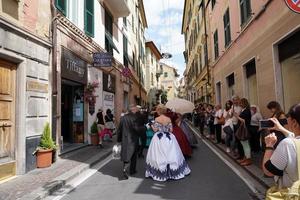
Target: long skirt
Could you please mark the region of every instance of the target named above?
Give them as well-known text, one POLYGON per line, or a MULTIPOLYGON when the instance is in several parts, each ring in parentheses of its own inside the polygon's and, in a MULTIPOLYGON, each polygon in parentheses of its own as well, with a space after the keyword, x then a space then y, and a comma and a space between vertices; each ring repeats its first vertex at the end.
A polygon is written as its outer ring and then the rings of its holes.
POLYGON ((171 179, 176 180, 184 178, 186 175, 190 174, 191 171, 182 153, 178 143, 175 137, 172 133, 166 132, 157 132, 153 137, 148 150, 146 161, 146 169, 145 176, 150 177, 154 180, 159 181, 165 181, 171 179))

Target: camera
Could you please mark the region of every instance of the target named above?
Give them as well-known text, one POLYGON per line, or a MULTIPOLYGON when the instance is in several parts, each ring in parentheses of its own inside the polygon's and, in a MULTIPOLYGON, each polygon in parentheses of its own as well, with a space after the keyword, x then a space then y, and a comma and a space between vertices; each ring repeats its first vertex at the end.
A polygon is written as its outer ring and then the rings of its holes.
MULTIPOLYGON (((261 129, 265 129, 274 127, 274 123, 269 119, 265 120, 260 120, 259 123, 261 129)), ((287 124, 287 119, 280 119, 278 120, 282 126, 288 125, 287 124)))

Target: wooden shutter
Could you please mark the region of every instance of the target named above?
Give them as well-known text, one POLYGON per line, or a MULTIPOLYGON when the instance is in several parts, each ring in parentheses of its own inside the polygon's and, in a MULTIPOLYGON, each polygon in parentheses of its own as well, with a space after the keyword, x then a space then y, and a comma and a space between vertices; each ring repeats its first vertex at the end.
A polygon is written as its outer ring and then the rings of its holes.
POLYGON ((94 37, 94 0, 85 0, 85 7, 84 11, 85 15, 85 33, 90 36, 93 37, 94 37))

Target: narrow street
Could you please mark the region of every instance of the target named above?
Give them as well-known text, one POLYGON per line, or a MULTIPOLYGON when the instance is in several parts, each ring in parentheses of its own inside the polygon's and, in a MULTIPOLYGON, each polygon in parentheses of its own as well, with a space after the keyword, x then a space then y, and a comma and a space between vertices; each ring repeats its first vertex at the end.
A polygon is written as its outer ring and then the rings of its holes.
MULTIPOLYGON (((62 199, 67 200, 73 200, 77 199, 86 200, 100 199, 119 200, 130 200, 139 199, 148 200, 163 199, 194 200, 198 199, 205 200, 212 199, 216 200, 220 199, 237 200, 245 200, 256 199, 253 193, 242 180, 242 179, 233 172, 204 142, 200 141, 198 148, 194 150, 193 156, 188 162, 192 170, 191 175, 182 180, 177 181, 159 182, 144 178, 144 159, 138 159, 138 172, 134 177, 130 177, 129 180, 122 180, 121 167, 120 161, 116 160, 110 161, 89 178, 77 187, 73 189, 71 193, 65 195, 62 199)), ((56 197, 55 199, 61 199, 56 197)))

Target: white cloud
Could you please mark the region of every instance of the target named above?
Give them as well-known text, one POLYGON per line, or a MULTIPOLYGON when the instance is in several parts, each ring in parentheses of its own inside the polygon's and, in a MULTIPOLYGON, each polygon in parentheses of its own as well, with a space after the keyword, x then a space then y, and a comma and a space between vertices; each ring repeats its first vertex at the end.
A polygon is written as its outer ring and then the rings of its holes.
POLYGON ((183 55, 184 47, 185 49, 184 38, 181 34, 181 29, 182 17, 184 5, 184 0, 144 0, 145 8, 146 15, 148 23, 148 29, 146 33, 147 39, 153 40, 160 49, 161 46, 161 51, 171 53, 174 57, 168 60, 162 60, 166 63, 178 68, 180 74, 183 74, 185 66, 183 55))

